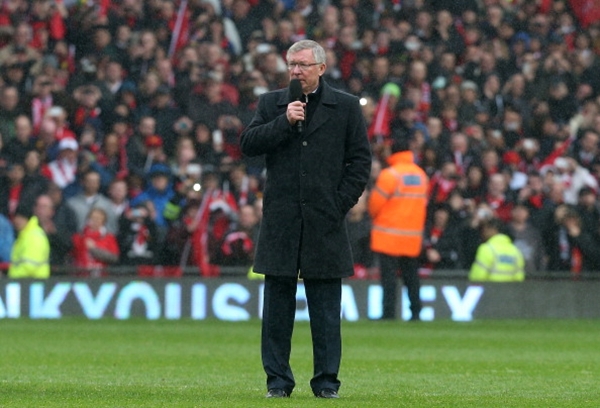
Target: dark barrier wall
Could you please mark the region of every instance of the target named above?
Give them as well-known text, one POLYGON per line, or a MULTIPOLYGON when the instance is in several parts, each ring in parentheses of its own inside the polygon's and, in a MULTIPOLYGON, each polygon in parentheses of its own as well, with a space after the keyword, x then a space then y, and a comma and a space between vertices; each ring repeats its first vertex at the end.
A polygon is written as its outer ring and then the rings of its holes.
MULTIPOLYGON (((0 281, 0 318, 58 319, 64 316, 83 316, 89 319, 109 318, 124 319, 139 317, 150 319, 192 319, 201 320, 209 318, 232 321, 241 321, 259 317, 262 303, 262 282, 243 279, 201 279, 185 278, 169 280, 164 279, 83 279, 54 278, 42 281, 5 279, 0 281)), ((423 305, 422 320, 448 319, 459 321, 496 318, 600 318, 600 281, 529 281, 517 283, 474 285, 463 280, 433 280, 423 282, 421 290, 423 305)), ((377 319, 381 314, 381 288, 376 281, 349 280, 344 282, 342 306, 343 320, 377 319)), ((304 289, 300 281, 297 296, 297 320, 308 320, 304 289)), ((404 319, 409 317, 406 293, 404 289, 398 314, 404 319)))

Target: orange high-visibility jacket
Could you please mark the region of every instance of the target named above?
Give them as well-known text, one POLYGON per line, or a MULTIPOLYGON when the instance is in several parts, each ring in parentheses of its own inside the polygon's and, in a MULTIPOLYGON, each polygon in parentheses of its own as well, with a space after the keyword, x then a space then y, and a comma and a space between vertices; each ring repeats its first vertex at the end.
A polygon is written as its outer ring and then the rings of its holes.
POLYGON ((413 153, 409 151, 401 151, 392 155, 387 159, 390 166, 382 170, 377 179, 369 198, 369 212, 372 218, 371 245, 372 251, 386 254, 392 256, 408 256, 415 257, 420 254, 427 207, 429 179, 422 169, 414 163, 413 153))

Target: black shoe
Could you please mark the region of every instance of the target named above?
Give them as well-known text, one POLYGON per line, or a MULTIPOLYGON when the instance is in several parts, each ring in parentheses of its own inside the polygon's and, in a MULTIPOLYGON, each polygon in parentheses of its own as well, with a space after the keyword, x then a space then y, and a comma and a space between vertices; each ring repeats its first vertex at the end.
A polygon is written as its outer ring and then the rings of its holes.
POLYGON ((338 392, 332 389, 324 389, 314 395, 317 397, 320 398, 332 399, 336 399, 339 398, 338 392))
POLYGON ((270 389, 266 395, 266 398, 284 398, 289 397, 288 393, 282 389, 273 388, 275 389, 270 389))

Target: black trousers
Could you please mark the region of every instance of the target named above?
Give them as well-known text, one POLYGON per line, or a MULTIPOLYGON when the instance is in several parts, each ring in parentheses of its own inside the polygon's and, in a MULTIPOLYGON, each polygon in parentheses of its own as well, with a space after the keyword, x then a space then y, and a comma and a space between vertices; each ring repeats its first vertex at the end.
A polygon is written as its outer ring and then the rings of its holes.
MULTIPOLYGON (((267 377, 267 389, 280 388, 290 394, 296 385, 290 364, 291 345, 296 309, 296 294, 298 279, 294 277, 285 277, 265 276, 261 350, 263 366, 267 377)), ((341 279, 303 279, 309 312, 313 351, 313 376, 310 382, 311 388, 315 394, 324 389, 338 390, 340 386, 338 375, 341 358, 341 279)))
POLYGON ((407 289, 413 319, 417 319, 421 310, 420 291, 420 282, 418 272, 418 258, 402 256, 391 256, 379 253, 380 264, 381 282, 383 290, 383 313, 382 318, 387 319, 395 319, 398 302, 397 271, 401 270, 402 277, 407 289))

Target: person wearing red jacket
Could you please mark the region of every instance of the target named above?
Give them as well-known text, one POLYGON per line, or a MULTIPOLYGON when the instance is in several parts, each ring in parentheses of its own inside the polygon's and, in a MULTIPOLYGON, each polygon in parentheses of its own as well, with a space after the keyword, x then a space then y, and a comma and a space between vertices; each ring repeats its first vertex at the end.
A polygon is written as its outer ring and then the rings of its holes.
POLYGON ((414 155, 410 148, 410 137, 394 139, 390 155, 387 160, 390 166, 382 170, 378 177, 369 199, 369 212, 372 218, 371 249, 379 258, 383 296, 383 310, 382 319, 396 319, 397 291, 396 270, 401 269, 403 280, 407 287, 412 315, 411 320, 418 320, 421 308, 418 268, 418 258, 421 253, 428 200, 429 181, 424 171, 414 163, 414 155))
POLYGON ((72 253, 75 265, 83 275, 95 277, 103 275, 105 267, 118 261, 120 252, 117 240, 113 234, 108 232, 105 225, 107 218, 105 211, 99 208, 93 208, 88 215, 87 219, 87 223, 82 232, 74 234, 72 239, 73 243, 73 249, 72 253))

